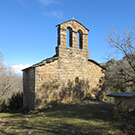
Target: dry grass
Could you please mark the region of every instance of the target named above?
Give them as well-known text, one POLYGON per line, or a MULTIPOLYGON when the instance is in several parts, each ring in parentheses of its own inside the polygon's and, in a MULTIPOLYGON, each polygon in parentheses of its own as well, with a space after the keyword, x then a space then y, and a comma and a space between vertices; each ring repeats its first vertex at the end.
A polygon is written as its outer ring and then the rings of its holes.
POLYGON ((121 114, 116 118, 113 117, 112 110, 113 105, 111 104, 101 102, 87 101, 83 101, 81 102, 71 102, 49 106, 42 110, 36 110, 30 114, 7 113, 0 113, 0 134, 3 135, 22 135, 33 134, 40 135, 38 134, 51 135, 57 135, 55 134, 62 135, 115 135, 113 134, 120 135, 130 135, 135 134, 135 117, 130 114, 121 114))

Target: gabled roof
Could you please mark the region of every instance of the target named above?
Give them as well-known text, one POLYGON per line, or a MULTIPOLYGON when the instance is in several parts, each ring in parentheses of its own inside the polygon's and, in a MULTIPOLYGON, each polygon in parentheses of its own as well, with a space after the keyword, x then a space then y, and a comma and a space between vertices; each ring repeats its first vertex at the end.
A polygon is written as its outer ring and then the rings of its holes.
POLYGON ((86 28, 83 24, 76 20, 70 20, 66 21, 60 24, 56 25, 56 27, 61 25, 61 24, 65 23, 69 21, 74 21, 78 23, 84 27, 85 29, 89 31, 90 30, 86 28))
POLYGON ((42 61, 31 66, 22 70, 23 71, 24 71, 30 68, 34 68, 39 66, 46 65, 48 63, 54 62, 54 61, 59 59, 59 57, 57 56, 53 56, 53 57, 45 59, 42 61))

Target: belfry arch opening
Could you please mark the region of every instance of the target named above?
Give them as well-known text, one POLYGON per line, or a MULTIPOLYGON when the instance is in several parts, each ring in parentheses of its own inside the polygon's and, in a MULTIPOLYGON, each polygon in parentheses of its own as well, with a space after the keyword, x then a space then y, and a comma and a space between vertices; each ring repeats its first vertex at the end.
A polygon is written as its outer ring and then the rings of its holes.
POLYGON ((67 36, 66 35, 67 41, 67 46, 72 47, 72 28, 68 27, 66 32, 67 36))
POLYGON ((83 49, 83 34, 81 30, 78 30, 77 35, 77 48, 79 49, 83 49))

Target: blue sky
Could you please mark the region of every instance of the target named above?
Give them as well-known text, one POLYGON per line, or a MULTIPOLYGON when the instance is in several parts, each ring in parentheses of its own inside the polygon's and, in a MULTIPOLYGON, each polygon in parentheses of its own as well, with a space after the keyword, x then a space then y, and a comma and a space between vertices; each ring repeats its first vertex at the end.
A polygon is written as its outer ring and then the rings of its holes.
POLYGON ((106 61, 102 58, 106 55, 104 54, 111 52, 112 50, 106 41, 106 31, 107 31, 115 26, 122 29, 126 28, 131 27, 132 24, 135 24, 135 0, 0 0, 0 50, 4 56, 4 61, 6 65, 11 66, 18 69, 23 68, 27 63, 27 66, 37 63, 46 58, 53 56, 55 53, 55 48, 57 45, 57 30, 56 25, 65 21, 70 20, 74 17, 78 21, 85 25, 89 30, 88 42, 88 46, 89 50, 92 50, 92 57, 90 57, 100 63, 106 61))

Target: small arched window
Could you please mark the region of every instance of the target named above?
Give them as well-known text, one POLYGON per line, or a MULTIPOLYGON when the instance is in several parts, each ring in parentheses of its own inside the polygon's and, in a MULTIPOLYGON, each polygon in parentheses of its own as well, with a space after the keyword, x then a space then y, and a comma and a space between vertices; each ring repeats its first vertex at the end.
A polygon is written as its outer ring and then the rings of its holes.
POLYGON ((83 49, 83 34, 81 30, 78 30, 77 35, 77 48, 82 49, 83 49))
POLYGON ((75 79, 75 83, 79 83, 79 78, 77 76, 75 79))
POLYGON ((67 29, 67 46, 72 47, 72 30, 69 26, 67 29))

